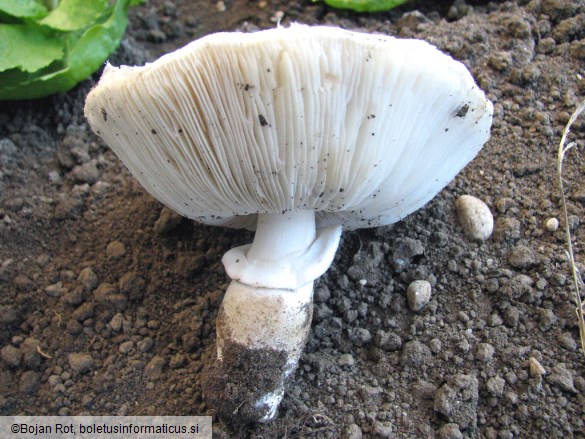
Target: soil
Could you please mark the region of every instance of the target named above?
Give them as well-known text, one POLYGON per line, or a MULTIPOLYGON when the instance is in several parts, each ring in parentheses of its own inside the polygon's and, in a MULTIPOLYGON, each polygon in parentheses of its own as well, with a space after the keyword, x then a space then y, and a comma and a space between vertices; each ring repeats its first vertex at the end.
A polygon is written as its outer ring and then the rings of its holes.
MULTIPOLYGON (((254 30, 297 21, 424 39, 465 63, 495 106, 492 137, 475 160, 427 206, 393 226, 344 233, 333 267, 316 283, 313 324, 307 346, 274 423, 234 427, 214 416, 214 437, 447 438, 585 437, 585 361, 580 345, 556 176, 557 147, 565 124, 585 94, 585 3, 581 0, 541 0, 509 2, 411 2, 389 13, 363 14, 337 10, 309 1, 224 1, 153 0, 132 10, 126 39, 111 60, 115 64, 143 64, 200 36, 219 30, 254 30), (455 200, 466 193, 486 202, 495 218, 495 233, 484 243, 469 239, 458 222, 455 200), (433 288, 430 301, 415 313, 408 305, 406 291, 412 280, 428 280, 433 288), (549 218, 562 221, 557 230, 549 218)), ((216 316, 228 281, 220 260, 229 248, 251 242, 251 232, 203 226, 177 217, 141 189, 106 145, 90 131, 83 115, 84 97, 99 77, 99 72, 70 92, 37 101, 0 103, 0 414, 46 415, 199 415, 215 413, 202 398, 202 369, 213 360, 216 316)), ((585 156, 571 152, 564 166, 569 215, 577 261, 585 261, 585 156)), ((570 139, 583 152, 585 125, 583 118, 576 121, 570 139)))

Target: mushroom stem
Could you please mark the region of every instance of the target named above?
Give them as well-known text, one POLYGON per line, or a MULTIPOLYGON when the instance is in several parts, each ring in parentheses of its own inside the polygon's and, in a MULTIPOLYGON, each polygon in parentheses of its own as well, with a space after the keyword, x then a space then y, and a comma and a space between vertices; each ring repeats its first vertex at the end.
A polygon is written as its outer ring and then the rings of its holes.
POLYGON ((278 406, 283 397, 286 380, 296 368, 307 339, 312 319, 312 301, 314 280, 324 273, 331 264, 339 243, 341 226, 333 226, 316 230, 314 211, 282 214, 266 214, 259 217, 256 234, 253 244, 232 249, 222 258, 226 270, 232 281, 225 294, 217 320, 217 365, 212 382, 214 387, 207 393, 213 401, 211 405, 228 417, 237 412, 241 420, 267 422, 276 415, 278 406), (248 367, 253 364, 253 371, 248 367))
POLYGON ((259 215, 254 240, 247 254, 248 260, 276 260, 287 257, 292 254, 297 252, 306 250, 312 243, 315 239, 316 235, 315 224, 315 215, 314 211, 299 211, 297 212, 288 212, 284 214, 263 214, 259 215))

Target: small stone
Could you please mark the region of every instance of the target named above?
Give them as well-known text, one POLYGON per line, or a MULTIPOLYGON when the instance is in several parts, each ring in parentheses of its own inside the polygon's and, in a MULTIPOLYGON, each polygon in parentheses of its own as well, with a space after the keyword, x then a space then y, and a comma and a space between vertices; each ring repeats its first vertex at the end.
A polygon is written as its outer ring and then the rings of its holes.
POLYGON ((40 341, 31 337, 26 338, 20 346, 20 350, 22 354, 22 361, 25 367, 30 369, 34 369, 38 367, 41 363, 41 357, 39 353, 40 341))
POLYGON ((505 386, 505 380, 499 376, 495 376, 495 377, 490 378, 487 382, 486 386, 488 391, 494 395, 499 397, 503 395, 504 390, 505 386))
POLYGON ((427 305, 431 298, 432 289, 429 281, 423 280, 415 280, 408 286, 407 293, 407 297, 409 306, 411 310, 416 312, 420 310, 427 305))
POLYGON ((91 267, 85 267, 80 273, 77 280, 84 288, 86 292, 90 292, 94 290, 97 286, 99 282, 97 276, 91 267))
POLYGON ((475 427, 477 422, 477 406, 479 395, 478 389, 479 385, 476 377, 471 375, 458 374, 448 378, 447 382, 437 390, 434 400, 434 410, 444 415, 449 422, 456 423, 461 428, 466 429, 475 427))
POLYGON ((110 328, 114 331, 117 332, 121 331, 121 330, 123 326, 124 317, 122 313, 116 313, 112 318, 109 323, 110 328))
POLYGON ((92 369, 94 365, 94 361, 90 354, 84 353, 72 353, 68 355, 68 362, 70 366, 74 371, 78 373, 83 374, 87 372, 92 369))
POLYGON ((73 318, 81 322, 93 316, 94 312, 94 303, 92 302, 87 302, 85 303, 84 303, 75 310, 72 314, 72 318, 73 318))
POLYGON ((437 434, 438 439, 463 439, 464 437, 457 424, 453 423, 448 423, 444 425, 437 431, 438 435, 437 434))
POLYGON ((109 259, 116 259, 121 257, 125 255, 126 253, 126 248, 124 244, 122 242, 118 241, 111 241, 107 246, 106 250, 106 254, 109 259))
POLYGON ((27 394, 31 394, 35 392, 39 386, 40 382, 41 375, 37 372, 28 370, 24 372, 20 378, 19 387, 20 392, 27 394))
POLYGON ((369 330, 364 328, 352 328, 349 332, 350 339, 354 345, 359 347, 363 346, 369 342, 372 338, 371 334, 369 330))
POLYGON ((547 379, 551 384, 555 385, 564 391, 571 393, 578 393, 574 386, 573 377, 570 371, 566 369, 564 364, 559 364, 554 366, 551 372, 547 379))
POLYGON ((539 309, 539 329, 544 332, 549 330, 555 325, 558 320, 557 316, 554 313, 551 309, 539 309))
POLYGON ((545 225, 546 230, 550 232, 555 232, 559 227, 559 220, 556 218, 550 218, 546 220, 545 225))
POLYGON ((57 282, 57 283, 50 285, 45 288, 45 291, 49 297, 51 297, 55 298, 63 296, 68 292, 67 288, 64 288, 61 281, 57 282))
POLYGON ((72 171, 72 175, 77 183, 83 183, 92 184, 96 183, 99 178, 99 171, 94 161, 90 161, 74 167, 72 171))
POLYGON ((184 367, 187 363, 187 358, 184 354, 180 353, 176 353, 178 354, 173 355, 170 360, 169 363, 169 367, 172 369, 178 369, 184 367))
POLYGON ((0 358, 5 362, 8 367, 13 368, 17 368, 20 364, 22 358, 22 354, 20 350, 15 347, 11 345, 7 345, 0 350, 0 358))
POLYGON ((376 334, 375 341, 376 345, 383 350, 392 352, 399 350, 402 346, 402 340, 400 336, 394 333, 390 332, 386 332, 382 330, 378 330, 376 334))
POLYGON ((187 278, 195 276, 200 270, 204 267, 206 260, 205 254, 200 251, 189 254, 182 254, 178 256, 175 265, 175 273, 183 277, 187 278))
POLYGON ((337 362, 339 366, 352 366, 355 364, 355 360, 351 354, 344 354, 340 355, 337 362))
POLYGON ((14 307, 10 305, 2 305, 0 308, 0 326, 8 326, 12 324, 17 321, 18 317, 16 311, 14 307))
POLYGON ((362 439, 363 435, 361 428, 357 424, 353 423, 346 428, 344 437, 348 439, 362 439))
POLYGON ((390 439, 394 437, 393 428, 393 424, 388 421, 375 421, 373 425, 372 432, 376 437, 386 438, 390 439))
POLYGON ((403 271, 410 263, 410 262, 414 257, 422 255, 424 252, 424 247, 421 241, 411 238, 406 237, 397 239, 393 247, 392 259, 391 261, 396 271, 399 272, 403 271))
POLYGON ((133 301, 142 299, 146 283, 141 276, 134 272, 129 272, 124 275, 119 281, 119 288, 121 293, 127 296, 129 300, 133 301))
POLYGON ((162 207, 159 217, 156 221, 153 228, 156 233, 160 235, 166 234, 172 230, 180 224, 183 218, 182 216, 167 207, 162 207))
POLYGON ((119 352, 123 354, 126 354, 130 352, 134 347, 134 342, 132 341, 127 341, 120 344, 119 348, 119 352))
POLYGON ((546 374, 546 370, 544 368, 539 362, 538 360, 533 357, 529 357, 529 364, 530 376, 534 378, 537 378, 542 376, 546 374))
POLYGON ((526 246, 522 245, 517 246, 513 247, 508 257, 508 261, 511 266, 518 269, 524 269, 528 268, 534 264, 536 260, 534 253, 532 249, 526 246))
POLYGON ((463 195, 458 198, 456 202, 456 209, 457 207, 459 221, 466 234, 474 240, 483 241, 487 240, 493 232, 494 222, 493 216, 489 208, 484 202, 477 198, 469 195, 463 195))
POLYGON ((403 350, 401 357, 401 364, 404 366, 418 367, 423 366, 430 362, 432 358, 432 354, 429 348, 424 344, 415 340, 416 341, 410 341, 405 344, 403 350))
POLYGON ((154 341, 151 337, 147 337, 137 343, 137 346, 140 352, 145 353, 150 351, 154 345, 154 341))
POLYGON ((144 373, 147 378, 151 380, 157 380, 161 375, 163 370, 166 365, 166 361, 163 357, 156 355, 149 362, 145 367, 144 373))
POLYGON ((484 362, 488 362, 492 360, 495 350, 494 348, 491 344, 487 343, 479 343, 476 353, 475 357, 480 361, 484 362))
POLYGON ((557 339, 560 345, 566 349, 570 350, 571 351, 575 351, 578 347, 577 343, 573 337, 572 334, 566 332, 561 334, 560 334, 557 339))

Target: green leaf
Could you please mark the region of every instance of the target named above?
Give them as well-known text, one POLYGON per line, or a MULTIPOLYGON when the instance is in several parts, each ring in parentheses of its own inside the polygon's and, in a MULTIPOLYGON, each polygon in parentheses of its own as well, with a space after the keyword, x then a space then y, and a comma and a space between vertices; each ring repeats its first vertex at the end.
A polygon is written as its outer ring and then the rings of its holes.
POLYGON ((56 8, 40 21, 39 23, 60 31, 73 31, 85 28, 91 25, 102 16, 109 6, 107 0, 61 0, 56 8))
POLYGON ((46 15, 48 11, 43 1, 35 0, 0 0, 0 12, 2 12, 13 17, 24 18, 38 18, 46 15))
POLYGON ((101 67, 106 59, 118 46, 124 34, 128 23, 127 12, 132 0, 118 0, 115 4, 109 7, 107 11, 98 22, 81 31, 65 33, 61 33, 61 42, 69 49, 61 60, 57 60, 49 66, 36 74, 28 74, 17 69, 13 69, 5 72, 0 72, 0 100, 31 99, 42 97, 55 93, 68 91, 101 67))
POLYGON ((342 9, 350 9, 359 12, 378 12, 387 11, 396 7, 406 2, 408 0, 324 0, 326 4, 332 7, 342 9))
POLYGON ((17 68, 25 72, 34 72, 39 70, 64 56, 64 48, 63 41, 57 39, 49 33, 44 32, 39 26, 18 24, 0 24, 0 72, 13 68, 17 68))

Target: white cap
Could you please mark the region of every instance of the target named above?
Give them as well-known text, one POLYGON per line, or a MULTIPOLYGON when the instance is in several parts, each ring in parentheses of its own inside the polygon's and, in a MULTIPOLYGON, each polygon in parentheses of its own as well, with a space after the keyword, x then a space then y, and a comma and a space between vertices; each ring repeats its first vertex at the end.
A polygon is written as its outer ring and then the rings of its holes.
POLYGON ((353 32, 331 27, 294 25, 253 33, 219 33, 204 37, 143 67, 114 67, 107 65, 102 78, 87 98, 85 113, 94 131, 105 140, 145 188, 163 203, 183 215, 207 224, 255 227, 256 214, 306 210, 316 211, 318 226, 337 224, 350 229, 394 223, 431 200, 478 152, 489 137, 493 106, 476 84, 466 67, 426 42, 353 32))

